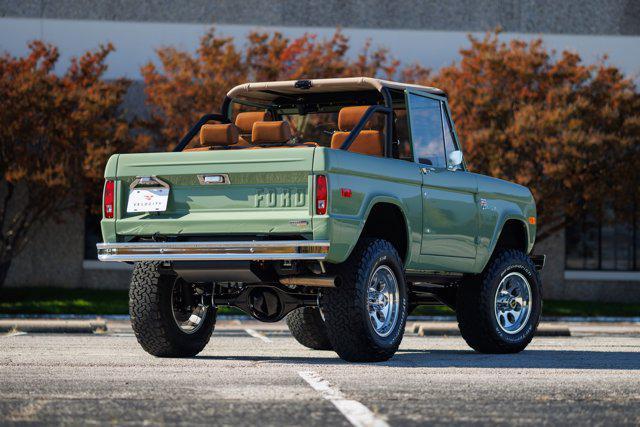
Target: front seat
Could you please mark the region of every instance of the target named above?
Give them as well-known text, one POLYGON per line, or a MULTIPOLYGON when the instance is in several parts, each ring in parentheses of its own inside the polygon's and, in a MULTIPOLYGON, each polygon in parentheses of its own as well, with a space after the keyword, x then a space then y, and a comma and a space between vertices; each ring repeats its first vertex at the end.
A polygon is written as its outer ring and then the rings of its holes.
POLYGON ((258 121, 253 124, 251 136, 251 144, 256 146, 265 145, 270 145, 274 144, 281 145, 285 144, 290 141, 292 136, 290 127, 287 121, 258 121))
MULTIPOLYGON (((374 114, 367 122, 359 134, 350 146, 348 151, 380 157, 384 157, 384 123, 379 114, 374 114)), ((370 106, 353 106, 351 107, 345 107, 340 110, 338 118, 338 125, 339 131, 334 133, 331 140, 331 148, 339 149, 345 141, 350 133, 357 125, 369 107, 370 106)))
POLYGON ((255 111, 253 112, 246 112, 238 113, 235 120, 235 125, 238 129, 240 134, 239 141, 239 146, 249 146, 252 138, 251 136, 254 123, 261 121, 268 121, 272 118, 268 111, 255 111))

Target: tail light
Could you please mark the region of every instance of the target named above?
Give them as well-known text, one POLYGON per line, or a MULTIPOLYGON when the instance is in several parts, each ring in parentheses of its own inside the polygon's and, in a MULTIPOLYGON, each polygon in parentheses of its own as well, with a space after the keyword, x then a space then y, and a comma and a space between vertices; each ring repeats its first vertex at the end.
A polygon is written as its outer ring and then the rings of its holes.
POLYGON ((322 175, 318 175, 316 178, 316 214, 321 215, 325 215, 327 211, 328 196, 327 181, 326 176, 322 175))
POLYGON ((115 199, 114 195, 115 191, 115 183, 111 180, 106 180, 104 188, 103 203, 103 207, 104 217, 109 219, 114 217, 114 203, 115 199))

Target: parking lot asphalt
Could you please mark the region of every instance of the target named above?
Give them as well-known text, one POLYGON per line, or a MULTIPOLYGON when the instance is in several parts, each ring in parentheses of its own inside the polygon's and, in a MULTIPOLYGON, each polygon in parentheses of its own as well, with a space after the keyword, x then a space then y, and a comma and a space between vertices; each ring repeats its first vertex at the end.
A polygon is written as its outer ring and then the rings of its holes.
POLYGON ((515 355, 481 355, 470 350, 459 336, 422 336, 408 330, 399 352, 390 361, 372 364, 349 364, 339 359, 333 352, 308 350, 297 343, 281 326, 232 321, 220 324, 206 350, 193 359, 159 359, 148 355, 140 348, 125 322, 115 325, 106 333, 82 334, 44 334, 17 332, 0 335, 0 424, 89 424, 287 425, 469 425, 492 424, 539 425, 640 425, 640 334, 594 333, 594 326, 570 337, 536 337, 526 351, 515 355))

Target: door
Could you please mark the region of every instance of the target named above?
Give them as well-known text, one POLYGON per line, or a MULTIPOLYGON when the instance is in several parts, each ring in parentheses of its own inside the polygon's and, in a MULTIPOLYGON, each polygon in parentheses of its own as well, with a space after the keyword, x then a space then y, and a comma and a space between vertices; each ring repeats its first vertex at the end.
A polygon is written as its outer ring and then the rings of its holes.
POLYGON ((457 171, 447 167, 448 155, 458 147, 444 99, 418 92, 408 92, 408 99, 411 135, 415 160, 419 165, 422 176, 422 190, 423 216, 421 254, 426 256, 425 261, 435 269, 462 270, 475 263, 478 226, 477 183, 475 177, 466 171, 462 164, 457 171))

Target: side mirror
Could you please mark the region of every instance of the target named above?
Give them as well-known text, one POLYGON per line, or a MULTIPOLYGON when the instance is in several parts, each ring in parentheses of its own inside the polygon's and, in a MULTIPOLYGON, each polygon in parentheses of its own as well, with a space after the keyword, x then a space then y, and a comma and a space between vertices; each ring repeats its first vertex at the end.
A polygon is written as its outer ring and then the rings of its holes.
POLYGON ((451 170, 455 170, 459 169, 461 164, 463 160, 463 156, 462 151, 458 150, 451 152, 448 157, 448 169, 451 170))

